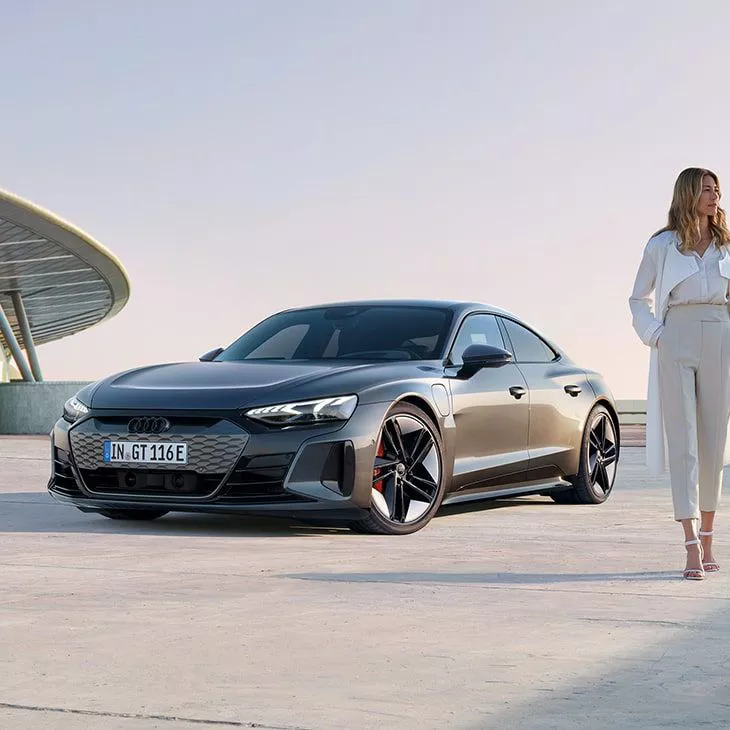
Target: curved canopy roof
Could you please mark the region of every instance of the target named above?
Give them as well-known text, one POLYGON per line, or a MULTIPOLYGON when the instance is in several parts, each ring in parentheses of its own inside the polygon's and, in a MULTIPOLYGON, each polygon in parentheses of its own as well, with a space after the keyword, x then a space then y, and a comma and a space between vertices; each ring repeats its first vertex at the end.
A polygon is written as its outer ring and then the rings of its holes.
POLYGON ((129 298, 130 284, 123 266, 113 254, 81 230, 51 213, 8 192, 0 191, 0 304, 16 337, 23 343, 21 317, 16 310, 20 295, 34 344, 42 344, 71 335, 113 316, 123 308, 129 298))

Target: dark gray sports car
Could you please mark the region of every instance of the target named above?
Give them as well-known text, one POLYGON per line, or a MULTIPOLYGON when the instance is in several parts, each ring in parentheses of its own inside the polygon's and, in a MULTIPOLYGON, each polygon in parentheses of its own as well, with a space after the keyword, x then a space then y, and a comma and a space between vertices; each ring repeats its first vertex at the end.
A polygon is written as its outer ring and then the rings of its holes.
POLYGON ((83 388, 66 406, 52 433, 53 469, 48 490, 59 501, 115 519, 154 519, 171 511, 256 513, 346 524, 359 532, 407 534, 424 527, 441 505, 467 500, 546 493, 557 502, 603 503, 612 490, 619 456, 619 426, 614 401, 600 374, 578 367, 560 348, 505 311, 478 303, 423 301, 363 301, 287 310, 262 321, 229 346, 204 354, 199 362, 156 365, 116 374, 83 388))

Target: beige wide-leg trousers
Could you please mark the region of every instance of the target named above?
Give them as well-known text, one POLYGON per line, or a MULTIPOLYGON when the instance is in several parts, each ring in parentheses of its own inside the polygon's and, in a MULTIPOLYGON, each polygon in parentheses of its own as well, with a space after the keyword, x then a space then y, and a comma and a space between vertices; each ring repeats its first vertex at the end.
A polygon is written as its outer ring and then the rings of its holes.
POLYGON ((658 341, 659 377, 675 520, 699 518, 699 511, 715 511, 719 502, 722 483, 723 459, 730 415, 730 315, 726 305, 679 305, 670 307, 665 319, 665 328, 658 341))

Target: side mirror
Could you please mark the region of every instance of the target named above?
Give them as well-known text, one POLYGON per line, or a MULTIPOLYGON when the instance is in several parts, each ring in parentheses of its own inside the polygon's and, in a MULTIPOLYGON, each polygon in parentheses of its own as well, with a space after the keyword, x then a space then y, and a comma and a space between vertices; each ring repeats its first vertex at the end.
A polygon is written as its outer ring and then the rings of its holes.
POLYGON ((483 368, 494 368, 503 366, 513 361, 513 357, 511 353, 501 348, 489 345, 477 344, 472 344, 465 349, 462 356, 463 365, 459 374, 470 375, 483 368))
POLYGON ((199 361, 204 362, 208 362, 214 360, 219 354, 223 352, 224 348, 220 347, 205 353, 199 357, 199 361))

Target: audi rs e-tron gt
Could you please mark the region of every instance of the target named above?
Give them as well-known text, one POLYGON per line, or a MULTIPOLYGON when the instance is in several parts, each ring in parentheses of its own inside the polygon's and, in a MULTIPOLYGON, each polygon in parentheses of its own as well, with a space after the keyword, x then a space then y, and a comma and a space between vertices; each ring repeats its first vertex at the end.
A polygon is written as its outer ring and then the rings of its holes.
POLYGON ((601 376, 576 364, 555 344, 506 311, 478 303, 426 301, 362 301, 287 310, 263 320, 230 345, 204 354, 199 361, 157 365, 121 372, 84 387, 68 401, 52 433, 53 470, 48 489, 57 500, 113 519, 150 520, 172 511, 274 515, 347 525, 357 532, 409 534, 425 526, 441 505, 467 500, 531 494, 549 495, 557 502, 597 504, 607 500, 613 486, 619 457, 619 427, 614 401, 601 376))

